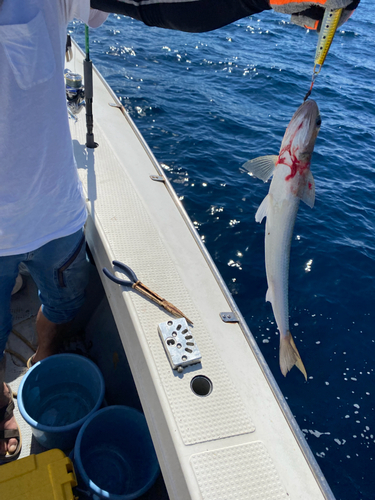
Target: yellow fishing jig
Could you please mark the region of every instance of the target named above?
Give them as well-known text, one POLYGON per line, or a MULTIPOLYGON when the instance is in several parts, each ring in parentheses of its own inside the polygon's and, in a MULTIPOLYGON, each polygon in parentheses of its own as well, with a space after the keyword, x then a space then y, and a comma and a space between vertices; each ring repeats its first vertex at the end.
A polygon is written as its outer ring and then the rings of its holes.
POLYGON ((311 86, 304 99, 305 102, 311 93, 316 77, 319 73, 325 60, 334 37, 343 9, 327 9, 323 17, 320 31, 315 55, 313 72, 311 86))

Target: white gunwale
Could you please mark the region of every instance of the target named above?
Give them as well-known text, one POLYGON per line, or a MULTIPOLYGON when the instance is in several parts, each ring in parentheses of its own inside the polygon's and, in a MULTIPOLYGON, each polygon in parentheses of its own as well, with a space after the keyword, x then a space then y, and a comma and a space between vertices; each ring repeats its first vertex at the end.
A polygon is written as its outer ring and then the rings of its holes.
MULTIPOLYGON (((84 111, 78 116, 78 122, 71 121, 71 130, 78 170, 87 198, 88 217, 86 234, 132 373, 149 427, 170 498, 178 500, 217 500, 230 497, 239 500, 251 498, 302 500, 335 499, 242 315, 194 226, 161 167, 132 120, 100 73, 94 67, 94 136, 100 147, 89 151, 85 146, 86 133, 84 111), (166 312, 138 295, 111 282, 100 272, 103 267, 111 268, 112 260, 120 260, 131 266, 144 283, 173 303, 194 321, 193 334, 202 355, 202 363, 185 369, 181 375, 172 370, 158 335, 157 325, 170 318, 166 312), (213 392, 204 398, 193 394, 189 383, 197 374, 208 376, 213 382, 213 392), (235 324, 223 323, 218 313, 232 311, 240 321, 235 324), (150 175, 163 176, 163 182, 151 181, 150 175)), ((73 71, 82 74, 83 51, 73 42, 73 59, 66 66, 73 71)))

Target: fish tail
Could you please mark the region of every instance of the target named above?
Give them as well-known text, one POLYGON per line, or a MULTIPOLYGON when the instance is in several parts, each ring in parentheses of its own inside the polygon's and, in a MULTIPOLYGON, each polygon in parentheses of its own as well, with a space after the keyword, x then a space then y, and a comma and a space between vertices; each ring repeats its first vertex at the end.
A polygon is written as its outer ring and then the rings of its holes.
POLYGON ((292 335, 288 329, 286 336, 280 335, 280 356, 279 358, 281 371, 285 377, 295 364, 302 373, 307 381, 307 373, 298 351, 296 347, 292 335))

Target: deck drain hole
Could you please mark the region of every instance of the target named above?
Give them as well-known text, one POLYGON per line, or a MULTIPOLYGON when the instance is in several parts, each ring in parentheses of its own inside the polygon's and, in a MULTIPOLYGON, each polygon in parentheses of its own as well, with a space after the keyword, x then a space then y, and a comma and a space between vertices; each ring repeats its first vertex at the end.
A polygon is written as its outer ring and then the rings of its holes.
POLYGON ((166 339, 166 341, 167 345, 171 346, 175 345, 175 339, 171 338, 170 338, 166 339))
POLYGON ((194 393, 199 396, 207 396, 212 392, 213 386, 213 385, 211 381, 208 377, 200 375, 197 375, 199 376, 194 377, 191 382, 191 388, 194 393))

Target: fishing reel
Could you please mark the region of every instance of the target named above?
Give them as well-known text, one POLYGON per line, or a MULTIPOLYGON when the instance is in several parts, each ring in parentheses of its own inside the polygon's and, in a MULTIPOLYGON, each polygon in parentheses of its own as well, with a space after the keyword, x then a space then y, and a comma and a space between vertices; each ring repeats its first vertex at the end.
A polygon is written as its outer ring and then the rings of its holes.
POLYGON ((85 101, 84 99, 85 95, 82 76, 77 73, 74 73, 67 69, 64 71, 66 95, 68 110, 69 114, 74 118, 82 109, 85 105, 85 101))

